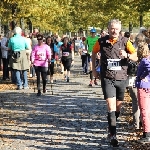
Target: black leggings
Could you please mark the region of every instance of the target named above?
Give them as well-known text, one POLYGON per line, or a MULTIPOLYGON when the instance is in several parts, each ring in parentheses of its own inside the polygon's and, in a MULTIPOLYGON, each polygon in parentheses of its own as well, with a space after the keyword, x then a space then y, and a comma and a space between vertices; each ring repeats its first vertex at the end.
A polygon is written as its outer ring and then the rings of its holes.
POLYGON ((64 71, 67 71, 65 70, 70 71, 72 60, 73 59, 62 59, 62 63, 64 67, 64 71))
POLYGON ((43 85, 43 90, 47 89, 46 88, 47 75, 48 67, 34 66, 37 78, 37 87, 39 91, 40 89, 40 72, 41 74, 43 85))
POLYGON ((9 66, 8 68, 9 63, 9 59, 3 58, 2 57, 3 65, 3 79, 9 78, 9 66))
POLYGON ((54 71, 54 62, 50 62, 52 63, 48 66, 48 70, 47 75, 52 75, 53 77, 54 71))
POLYGON ((87 62, 87 56, 86 55, 82 55, 82 67, 84 67, 84 66, 87 62))

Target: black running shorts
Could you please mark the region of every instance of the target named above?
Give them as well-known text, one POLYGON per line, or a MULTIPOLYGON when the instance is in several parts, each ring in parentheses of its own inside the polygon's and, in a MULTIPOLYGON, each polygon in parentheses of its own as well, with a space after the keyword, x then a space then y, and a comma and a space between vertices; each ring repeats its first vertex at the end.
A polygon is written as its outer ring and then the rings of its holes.
POLYGON ((103 91, 104 99, 107 100, 105 99, 116 97, 116 100, 122 101, 124 100, 124 96, 126 87, 126 80, 117 80, 105 78, 102 78, 101 81, 101 86, 103 91))

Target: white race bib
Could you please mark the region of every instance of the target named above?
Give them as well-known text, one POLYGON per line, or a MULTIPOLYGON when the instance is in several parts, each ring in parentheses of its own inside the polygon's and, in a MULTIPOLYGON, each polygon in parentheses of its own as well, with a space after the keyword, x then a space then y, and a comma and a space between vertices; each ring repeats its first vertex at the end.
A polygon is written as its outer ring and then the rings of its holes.
POLYGON ((41 51, 37 52, 38 60, 42 61, 46 60, 46 53, 44 52, 39 52, 41 51))
POLYGON ((107 59, 108 66, 107 67, 108 70, 121 70, 121 64, 120 63, 121 59, 107 59))
POLYGON ((79 40, 75 40, 75 46, 80 46, 80 41, 79 40))
POLYGON ((69 56, 69 52, 63 52, 63 54, 61 55, 65 56, 69 56))
POLYGON ((85 49, 81 50, 84 52, 82 53, 87 53, 87 50, 83 50, 85 49))

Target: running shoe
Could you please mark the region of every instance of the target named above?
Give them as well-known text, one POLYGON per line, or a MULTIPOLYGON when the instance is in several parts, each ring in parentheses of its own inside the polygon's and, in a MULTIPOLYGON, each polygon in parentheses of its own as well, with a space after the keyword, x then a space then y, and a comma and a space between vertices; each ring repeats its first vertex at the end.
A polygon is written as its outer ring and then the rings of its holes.
POLYGON ((93 86, 93 82, 91 80, 89 86, 93 86))
POLYGON ((45 89, 43 89, 43 93, 47 93, 47 90, 45 89))
POLYGON ((38 91, 37 96, 41 96, 41 91, 38 91))
POLYGON ((69 77, 67 77, 67 82, 69 82, 69 77))
POLYGON ((95 80, 94 79, 94 84, 97 85, 98 85, 97 81, 95 80))
POLYGON ((110 145, 114 147, 119 147, 117 138, 115 137, 117 136, 111 136, 110 139, 110 145))

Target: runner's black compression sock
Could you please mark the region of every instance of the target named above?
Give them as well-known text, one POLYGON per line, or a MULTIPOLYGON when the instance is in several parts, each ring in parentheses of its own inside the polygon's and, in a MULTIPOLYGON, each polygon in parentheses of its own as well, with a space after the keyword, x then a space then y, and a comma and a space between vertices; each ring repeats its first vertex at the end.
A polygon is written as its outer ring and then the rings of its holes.
POLYGON ((109 131, 112 136, 115 135, 116 135, 116 120, 115 111, 111 111, 113 112, 108 112, 108 115, 107 120, 108 118, 109 131))
POLYGON ((46 88, 46 80, 43 80, 43 90, 47 89, 46 88))

